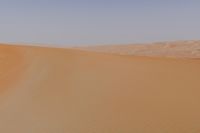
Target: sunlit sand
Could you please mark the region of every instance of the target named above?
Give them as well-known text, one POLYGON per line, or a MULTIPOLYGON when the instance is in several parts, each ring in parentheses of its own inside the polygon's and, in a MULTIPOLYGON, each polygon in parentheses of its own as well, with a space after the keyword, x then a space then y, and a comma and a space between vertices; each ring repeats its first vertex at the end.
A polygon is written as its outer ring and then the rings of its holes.
MULTIPOLYGON (((195 133, 200 131, 200 61, 197 57, 193 58, 164 58, 163 55, 154 57, 144 56, 131 56, 126 54, 120 55, 117 51, 114 55, 104 52, 87 51, 83 50, 58 48, 47 48, 27 46, 22 46, 0 45, 0 132, 5 133, 164 133, 195 133)), ((179 53, 178 57, 182 56, 179 53)))

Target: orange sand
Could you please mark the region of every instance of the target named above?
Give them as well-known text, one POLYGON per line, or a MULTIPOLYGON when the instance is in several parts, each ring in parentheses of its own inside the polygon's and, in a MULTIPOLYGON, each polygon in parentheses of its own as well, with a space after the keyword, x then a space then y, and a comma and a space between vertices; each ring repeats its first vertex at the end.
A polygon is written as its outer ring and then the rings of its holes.
POLYGON ((1 91, 6 88, 13 84, 14 84, 14 82, 18 81, 18 80, 23 72, 24 66, 26 63, 25 57, 22 55, 24 54, 22 50, 18 48, 14 47, 10 47, 2 45, 0 45, 0 91, 1 91))
POLYGON ((200 63, 200 59, 176 59, 141 57, 114 55, 68 49, 49 48, 17 46, 7 46, 1 45, 0 50, 1 63, 0 70, 1 74, 0 83, 0 88, 5 91, 0 94, 0 132, 5 133, 100 133, 160 133, 164 132, 169 133, 195 133, 200 132, 200 63), (7 78, 3 78, 5 74, 7 78))

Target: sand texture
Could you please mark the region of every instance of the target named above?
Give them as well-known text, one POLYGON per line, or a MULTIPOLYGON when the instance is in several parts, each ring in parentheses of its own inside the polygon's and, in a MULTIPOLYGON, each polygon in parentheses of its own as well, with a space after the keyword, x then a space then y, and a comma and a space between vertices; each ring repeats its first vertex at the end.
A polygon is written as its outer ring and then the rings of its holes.
MULTIPOLYGON (((3 133, 196 133, 200 132, 200 59, 181 59, 156 57, 156 58, 112 54, 84 51, 73 49, 49 48, 22 46, 0 45, 0 132, 3 133)), ((182 50, 177 50, 180 57, 179 52, 182 50)))
POLYGON ((123 55, 128 55, 145 56, 162 57, 189 58, 200 58, 200 41, 174 41, 170 42, 161 42, 145 44, 137 44, 119 45, 104 45, 94 46, 80 47, 76 47, 79 49, 92 51, 108 53, 111 53, 123 55))

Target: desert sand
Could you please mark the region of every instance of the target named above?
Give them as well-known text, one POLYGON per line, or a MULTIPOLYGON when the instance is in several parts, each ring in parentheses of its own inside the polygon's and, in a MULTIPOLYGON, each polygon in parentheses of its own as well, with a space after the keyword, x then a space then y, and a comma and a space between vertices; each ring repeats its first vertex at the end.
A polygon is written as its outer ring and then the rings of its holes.
POLYGON ((0 49, 0 132, 5 133, 101 133, 195 133, 200 132, 200 62, 199 58, 174 58, 135 56, 115 54, 108 54, 99 52, 78 50, 76 49, 48 48, 27 46, 14 46, 1 44, 0 49))
POLYGON ((146 56, 157 57, 161 57, 180 58, 200 58, 200 41, 198 40, 191 40, 189 41, 175 41, 161 42, 149 43, 137 44, 117 45, 99 45, 95 46, 79 47, 75 47, 78 49, 85 50, 108 53, 124 55, 146 56))

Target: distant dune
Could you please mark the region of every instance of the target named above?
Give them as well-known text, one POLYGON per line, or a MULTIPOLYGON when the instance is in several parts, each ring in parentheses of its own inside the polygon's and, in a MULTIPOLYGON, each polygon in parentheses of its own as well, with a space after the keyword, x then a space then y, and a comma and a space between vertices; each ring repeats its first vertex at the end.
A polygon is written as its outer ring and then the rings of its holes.
POLYGON ((160 42, 148 44, 138 44, 120 45, 107 45, 101 46, 103 45, 96 46, 82 47, 79 49, 94 51, 99 52, 112 53, 124 55, 128 55, 147 56, 169 57, 184 58, 200 58, 200 41, 174 41, 172 42, 160 42))
POLYGON ((92 52, 73 49, 48 48, 25 46, 0 45, 0 132, 5 133, 164 133, 196 133, 200 131, 200 68, 200 59, 179 59, 163 58, 160 56, 199 57, 199 44, 195 42, 190 47, 186 42, 183 46, 176 43, 173 45, 163 45, 159 44, 146 46, 119 46, 113 46, 109 50, 105 47, 97 48, 97 51, 114 52, 125 55, 92 52), (157 58, 150 57, 126 56, 127 54, 152 56, 156 54, 157 58), (133 47, 139 49, 131 53, 133 47), (191 51, 187 48, 196 49, 191 51), (174 46, 175 49, 169 52, 174 46), (153 52, 148 53, 148 49, 153 52))

